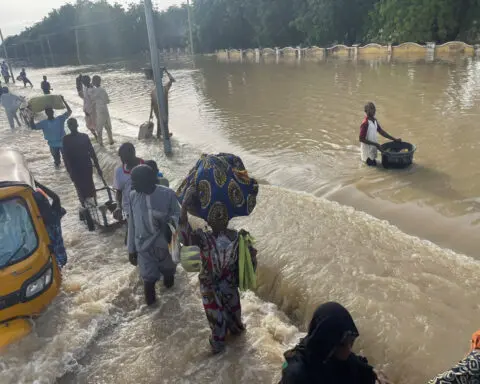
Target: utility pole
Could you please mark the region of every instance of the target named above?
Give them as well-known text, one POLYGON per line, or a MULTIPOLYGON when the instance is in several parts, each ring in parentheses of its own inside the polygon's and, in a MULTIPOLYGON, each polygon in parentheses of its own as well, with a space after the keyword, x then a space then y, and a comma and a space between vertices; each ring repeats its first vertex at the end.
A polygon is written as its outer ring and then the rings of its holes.
POLYGON ((152 4, 151 0, 144 0, 144 4, 150 51, 151 61, 156 88, 157 98, 160 112, 159 117, 162 131, 164 146, 164 151, 166 155, 170 155, 172 152, 170 137, 168 126, 168 118, 166 112, 166 101, 162 82, 164 69, 160 65, 157 43, 156 42, 156 37, 154 20, 152 4))
POLYGON ((44 38, 40 37, 39 40, 41 46, 41 50, 44 63, 44 67, 48 67, 48 63, 46 57, 44 48, 43 39, 44 38))
POLYGON ((50 41, 48 36, 46 36, 47 42, 47 43, 49 50, 51 61, 51 63, 53 67, 55 66, 54 57, 51 46, 50 41))
POLYGON ((191 14, 190 0, 187 0, 187 9, 188 19, 189 29, 190 47, 190 51, 192 56, 194 56, 194 49, 192 33, 191 14))
POLYGON ((30 61, 31 61, 30 58, 28 46, 28 43, 26 42, 24 42, 24 47, 27 60, 27 63, 31 64, 30 61))
POLYGON ((75 34, 76 46, 77 56, 78 64, 81 65, 82 65, 80 53, 79 40, 78 32, 78 28, 75 28, 75 34))
POLYGON ((12 80, 15 85, 15 78, 13 74, 12 68, 9 60, 8 55, 7 49, 5 44, 3 34, 1 30, 0 28, 0 36, 2 44, 4 51, 5 59, 9 68, 12 80))

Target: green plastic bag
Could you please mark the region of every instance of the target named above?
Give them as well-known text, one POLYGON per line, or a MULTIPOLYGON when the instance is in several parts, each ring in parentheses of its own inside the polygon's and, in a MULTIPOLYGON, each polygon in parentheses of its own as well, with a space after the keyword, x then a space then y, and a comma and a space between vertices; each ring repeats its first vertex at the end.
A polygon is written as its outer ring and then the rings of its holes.
POLYGON ((241 291, 251 290, 256 289, 257 285, 256 276, 249 248, 255 241, 253 237, 249 233, 244 232, 239 234, 239 256, 238 260, 239 264, 239 287, 241 291))

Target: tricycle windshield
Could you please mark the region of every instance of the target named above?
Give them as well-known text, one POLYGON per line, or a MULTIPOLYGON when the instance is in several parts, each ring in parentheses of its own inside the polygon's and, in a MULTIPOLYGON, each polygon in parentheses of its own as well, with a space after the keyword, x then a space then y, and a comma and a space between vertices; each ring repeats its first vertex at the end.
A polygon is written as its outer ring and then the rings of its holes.
POLYGON ((30 215, 25 201, 21 198, 10 198, 5 200, 0 200, 0 268, 4 268, 8 266, 16 263, 26 258, 34 252, 38 246, 38 238, 30 215))

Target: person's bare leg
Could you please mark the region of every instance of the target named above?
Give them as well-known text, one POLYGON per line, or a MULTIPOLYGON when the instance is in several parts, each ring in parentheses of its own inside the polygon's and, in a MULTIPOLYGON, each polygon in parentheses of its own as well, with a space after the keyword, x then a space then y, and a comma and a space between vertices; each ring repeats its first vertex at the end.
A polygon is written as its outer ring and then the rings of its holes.
POLYGON ((114 144, 113 136, 112 132, 112 128, 110 116, 108 116, 106 120, 105 129, 106 129, 109 140, 109 144, 112 145, 114 144))
POLYGON ((19 127, 21 126, 21 123, 18 117, 17 112, 14 113, 14 118, 16 121, 19 127))

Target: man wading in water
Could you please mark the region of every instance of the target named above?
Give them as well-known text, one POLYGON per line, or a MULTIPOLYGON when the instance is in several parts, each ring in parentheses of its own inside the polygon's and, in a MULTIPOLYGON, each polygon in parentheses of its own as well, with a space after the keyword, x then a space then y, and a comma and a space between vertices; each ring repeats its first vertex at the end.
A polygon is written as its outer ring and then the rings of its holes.
POLYGON ((131 173, 132 191, 130 195, 130 203, 128 225, 128 244, 129 260, 135 267, 138 263, 140 274, 144 283, 144 289, 146 304, 151 305, 156 302, 155 284, 163 276, 163 283, 166 288, 171 288, 174 284, 174 278, 176 267, 172 259, 168 246, 172 236, 169 226, 170 222, 176 227, 180 214, 180 207, 175 192, 168 188, 156 185, 158 180, 156 172, 147 165, 139 165, 133 169, 131 173))
POLYGON ((93 164, 101 178, 103 175, 97 157, 91 142, 87 134, 78 132, 78 123, 76 119, 72 118, 66 122, 71 133, 67 135, 63 138, 63 153, 65 165, 70 177, 76 188, 81 205, 85 207, 85 200, 89 198, 95 198, 96 194, 95 186, 93 178, 93 164))

